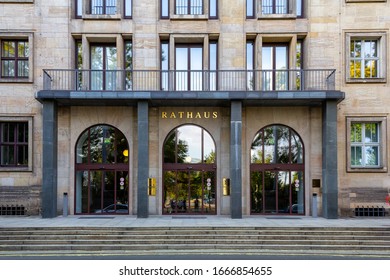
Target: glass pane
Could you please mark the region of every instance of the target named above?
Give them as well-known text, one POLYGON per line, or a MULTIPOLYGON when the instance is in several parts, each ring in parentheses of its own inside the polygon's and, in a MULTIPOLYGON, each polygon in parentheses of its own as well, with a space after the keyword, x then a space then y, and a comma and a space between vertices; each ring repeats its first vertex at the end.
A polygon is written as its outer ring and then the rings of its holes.
POLYGON ((303 13, 302 0, 298 0, 296 1, 297 9, 296 13, 298 17, 304 16, 303 15, 303 13))
POLYGON ((203 177, 203 190, 204 196, 203 203, 203 207, 202 209, 204 213, 211 214, 215 214, 216 212, 216 178, 215 174, 217 174, 213 171, 207 171, 209 172, 204 172, 203 177))
POLYGON ((251 154, 251 163, 263 163, 263 138, 262 140, 263 135, 262 133, 258 133, 255 137, 253 143, 252 141, 251 154))
POLYGON ((27 143, 28 141, 28 124, 26 123, 18 123, 18 129, 17 134, 18 134, 17 138, 17 142, 20 143, 27 143))
POLYGON ((277 160, 277 155, 276 138, 277 134, 276 133, 276 127, 268 127, 264 129, 264 156, 264 163, 277 163, 276 158, 277 160))
POLYGON ((169 17, 169 0, 161 0, 161 17, 169 17))
POLYGON ((202 156, 201 154, 202 150, 201 131, 202 131, 200 127, 195 126, 191 125, 187 125, 181 127, 177 129, 178 139, 179 137, 179 143, 182 143, 182 145, 187 147, 187 151, 186 156, 184 159, 185 164, 186 163, 201 163, 202 161, 202 156))
POLYGON ((204 139, 204 148, 203 146, 204 151, 204 155, 203 162, 208 163, 215 163, 215 147, 214 142, 210 134, 204 130, 203 129, 204 139))
POLYGON ((28 43, 26 42, 18 42, 18 57, 27 58, 29 55, 29 50, 28 43))
POLYGON ((89 147, 90 155, 90 163, 102 163, 103 161, 103 153, 102 155, 103 147, 103 141, 104 143, 103 135, 103 127, 101 126, 97 126, 90 129, 90 149, 89 147))
MULTIPOLYGON (((176 156, 175 158, 176 152, 176 131, 172 131, 164 143, 164 163, 176 163, 176 156)), ((181 143, 179 143, 178 148, 178 157, 179 157, 178 161, 180 162, 184 162, 184 157, 181 153, 187 149, 183 147, 181 143)))
POLYGON ((362 76, 361 65, 361 61, 359 60, 351 60, 350 63, 350 77, 353 78, 361 78, 362 76))
POLYGON ((99 15, 103 14, 104 9, 103 2, 106 0, 91 0, 91 4, 92 8, 91 14, 95 14, 99 15))
POLYGON ((106 4, 106 14, 111 15, 112 15, 116 14, 117 8, 117 0, 104 0, 106 1, 105 6, 106 4))
POLYGON ((362 153, 362 147, 358 146, 351 146, 351 165, 354 166, 362 166, 363 162, 362 153))
POLYGON ((275 214, 276 212, 276 177, 274 172, 273 172, 268 171, 264 172, 264 186, 265 204, 264 202, 265 208, 265 213, 271 213, 275 214))
POLYGON ((161 68, 162 72, 161 83, 161 89, 164 90, 168 90, 169 88, 169 71, 168 73, 169 67, 169 46, 168 42, 162 42, 161 45, 161 68))
POLYGON ((256 0, 246 0, 246 17, 253 17, 254 15, 254 1, 256 0))
POLYGON ((92 46, 91 49, 91 89, 94 90, 102 90, 103 88, 103 72, 101 71, 92 71, 95 70, 103 70, 103 47, 97 46, 92 46))
POLYGON ((292 163, 296 163, 301 164, 303 163, 303 145, 301 141, 300 137, 293 132, 291 132, 291 159, 292 163))
POLYGON ((117 207, 116 211, 118 213, 128 213, 129 211, 129 203, 128 199, 129 189, 128 190, 129 183, 129 179, 128 172, 126 171, 117 171, 116 174, 116 202, 117 207), (123 206, 120 208, 117 206, 121 205, 123 206))
POLYGON ((360 123, 352 123, 351 126, 351 142, 358 143, 362 143, 362 124, 360 123))
POLYGON ((209 46, 209 56, 210 54, 209 61, 210 76, 209 79, 209 89, 212 90, 217 90, 217 63, 218 59, 217 54, 217 48, 218 44, 215 42, 211 42, 209 46))
POLYGON ((103 172, 101 171, 90 171, 90 202, 89 200, 90 208, 90 213, 102 213, 103 210, 102 199, 103 172))
MULTIPOLYGON (((102 171, 103 179, 103 209, 102 213, 114 213, 116 212, 115 189, 116 182, 115 181, 115 172, 113 171, 104 171, 103 173, 102 171)), ((119 185, 119 182, 116 183, 119 185)))
MULTIPOLYGON (((246 45, 246 69, 249 70, 254 70, 254 43, 253 41, 249 41, 246 45)), ((247 89, 250 90, 254 90, 255 88, 254 74, 253 71, 248 71, 247 74, 247 89)))
POLYGON ((217 17, 217 0, 209 0, 209 16, 212 17, 217 17))
POLYGON ((89 201, 88 197, 89 191, 88 193, 89 172, 87 171, 77 171, 76 174, 76 189, 75 198, 76 202, 75 208, 75 214, 88 213, 88 201, 89 201))
POLYGON ((105 58, 106 56, 106 61, 105 66, 106 64, 105 81, 106 85, 105 89, 108 90, 115 90, 116 88, 116 77, 117 61, 117 51, 116 47, 106 47, 106 53, 105 58), (114 71, 109 71, 112 70, 114 71))
POLYGON ((182 15, 187 14, 188 12, 188 0, 175 0, 176 4, 175 10, 175 14, 182 15))
POLYGON ((172 171, 167 171, 165 172, 164 173, 164 207, 163 212, 166 213, 170 214, 176 210, 175 203, 176 205, 176 172, 172 171))
POLYGON ((379 164, 379 148, 376 146, 368 146, 370 147, 365 147, 365 165, 368 166, 378 166, 379 164))
POLYGON ((2 145, 1 148, 1 165, 15 165, 14 148, 14 146, 2 145))
POLYGON ((262 13, 265 14, 272 14, 274 10, 273 7, 273 1, 276 1, 274 0, 263 0, 262 3, 262 13))
POLYGON ((88 161, 88 150, 89 144, 88 131, 87 131, 82 134, 77 143, 77 152, 76 163, 87 163, 88 161))
POLYGON ((76 6, 77 4, 76 11, 76 16, 80 17, 82 16, 82 12, 83 8, 82 9, 83 4, 83 0, 76 0, 76 6))
POLYGON ((2 61, 2 76, 5 77, 15 77, 15 61, 2 61))
POLYGON ((178 171, 177 174, 177 195, 172 206, 175 210, 175 212, 180 213, 186 213, 188 209, 188 203, 189 193, 188 195, 189 187, 189 175, 188 171, 178 171))
POLYGON ((203 1, 205 0, 190 0, 190 14, 193 15, 202 15, 203 13, 203 1))
POLYGON ((131 17, 132 15, 132 0, 125 0, 125 16, 127 17, 131 17))
POLYGON ((374 78, 378 77, 378 61, 376 60, 365 60, 365 70, 364 77, 367 78, 374 78))
POLYGON ((251 172, 251 213, 262 213, 263 211, 263 172, 251 172))
POLYGON ((204 191, 203 172, 197 171, 193 171, 195 172, 189 172, 190 176, 189 178, 190 182, 190 193, 189 208, 190 208, 189 212, 199 213, 203 211, 202 210, 206 201, 206 200, 201 199, 203 198, 204 191))
POLYGON ((277 159, 277 163, 288 163, 290 162, 289 153, 290 142, 289 141, 290 132, 289 128, 285 127, 278 126, 274 126, 274 134, 275 140, 277 144, 277 154, 278 152, 277 159))
POLYGON ((176 56, 175 54, 176 60, 176 90, 188 90, 188 77, 187 73, 188 69, 188 49, 186 48, 176 48, 176 56))
POLYGON ((19 60, 18 63, 18 77, 28 77, 29 68, 28 61, 26 60, 19 60))
POLYGON ((379 141, 378 128, 378 124, 376 123, 366 123, 365 126, 365 143, 378 143, 379 141))
POLYGON ((291 196, 292 200, 291 211, 287 211, 290 213, 297 214, 304 214, 304 186, 303 181, 304 175, 303 177, 303 172, 293 171, 291 173, 292 182, 291 189, 291 196))
POLYGON ((278 172, 278 213, 289 213, 290 211, 290 195, 289 197, 290 191, 290 183, 291 185, 290 178, 290 173, 286 171, 282 171, 284 172, 278 172))
POLYGON ((10 41, 4 41, 3 44, 2 53, 2 57, 15 57, 15 50, 16 42, 10 41))
POLYGON ((190 74, 191 80, 190 84, 191 86, 191 90, 202 90, 203 88, 203 74, 202 70, 203 64, 203 49, 201 48, 190 48, 190 74))

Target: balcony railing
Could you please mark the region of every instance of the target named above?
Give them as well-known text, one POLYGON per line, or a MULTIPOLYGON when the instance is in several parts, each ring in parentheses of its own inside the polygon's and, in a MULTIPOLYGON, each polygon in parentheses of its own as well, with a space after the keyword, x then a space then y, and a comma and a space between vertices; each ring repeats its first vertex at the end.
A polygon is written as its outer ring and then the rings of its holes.
POLYGON ((59 69, 55 70, 44 70, 44 90, 53 90, 86 91, 314 91, 335 90, 335 70, 229 70, 220 70, 214 71, 210 70, 190 71, 168 70, 82 70, 72 69, 70 70, 59 69))

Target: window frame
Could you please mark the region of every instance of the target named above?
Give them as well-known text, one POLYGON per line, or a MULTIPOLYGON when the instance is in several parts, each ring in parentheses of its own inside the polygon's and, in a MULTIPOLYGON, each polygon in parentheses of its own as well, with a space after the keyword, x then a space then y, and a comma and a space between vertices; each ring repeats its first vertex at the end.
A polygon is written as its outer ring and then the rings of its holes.
MULTIPOLYGON (((287 4, 287 13, 275 13, 275 11, 272 13, 263 13, 263 9, 262 5, 264 0, 246 0, 246 9, 245 11, 247 19, 290 19, 303 18, 305 13, 305 0, 290 0, 286 0, 287 4), (300 9, 298 14, 298 1, 300 2, 300 9)), ((272 7, 275 7, 275 0, 271 0, 273 3, 272 7)))
POLYGON ((347 138, 346 145, 347 160, 346 162, 347 168, 347 172, 370 172, 374 173, 387 172, 387 118, 378 116, 379 117, 347 117, 346 120, 346 140, 347 138), (365 142, 359 143, 353 143, 351 139, 352 125, 352 124, 356 123, 364 124, 369 123, 378 123, 378 138, 379 136, 378 144, 374 145, 378 147, 378 155, 379 159, 378 162, 378 166, 353 166, 351 161, 352 157, 351 153, 351 148, 354 146, 360 146, 365 147, 365 142))
MULTIPOLYGON (((116 0, 116 14, 105 14, 107 13, 99 14, 92 14, 92 0, 73 0, 74 10, 74 15, 76 19, 91 20, 99 19, 100 20, 113 20, 128 19, 132 19, 133 13, 133 1, 131 0, 116 0), (131 15, 126 15, 126 2, 130 1, 131 6, 130 11, 131 15), (81 12, 80 8, 81 6, 81 12)), ((105 2, 109 0, 101 0, 105 2)))
MULTIPOLYGON (((0 124, 5 123, 27 123, 28 141, 27 145, 28 153, 27 159, 28 161, 26 165, 16 166, 18 165, 3 165, 5 166, 0 165, 0 172, 4 172, 23 171, 23 172, 28 171, 32 171, 33 153, 33 117, 29 116, 24 116, 26 117, 0 117, 0 124)), ((0 141, 0 146, 2 146, 2 144, 0 141)))
POLYGON ((378 2, 387 2, 387 0, 345 0, 346 3, 363 3, 378 2))
POLYGON ((345 75, 346 83, 385 83, 387 80, 387 33, 384 31, 375 31, 371 32, 345 32, 345 56, 346 60, 345 65, 345 75), (355 78, 351 77, 350 70, 350 64, 352 60, 351 53, 351 42, 358 39, 365 40, 377 40, 378 65, 377 69, 378 73, 378 77, 367 78, 365 77, 355 78))
POLYGON ((0 83, 33 83, 33 76, 34 70, 33 63, 33 33, 8 33, 0 32, 0 83), (29 53, 27 58, 28 66, 28 77, 16 77, 18 76, 13 77, 3 76, 2 71, 2 62, 3 60, 2 55, 3 41, 24 41, 28 43, 29 53))
MULTIPOLYGON (((219 10, 219 5, 218 0, 198 0, 202 2, 202 14, 192 14, 188 13, 184 14, 176 14, 176 0, 159 0, 159 16, 162 20, 166 19, 177 20, 206 20, 208 19, 213 20, 218 19, 219 15, 218 8, 219 10), (211 15, 211 9, 209 9, 215 5, 215 15, 211 15)), ((190 0, 182 0, 187 1, 190 5, 190 0)), ((188 4, 187 8, 191 7, 188 4)))

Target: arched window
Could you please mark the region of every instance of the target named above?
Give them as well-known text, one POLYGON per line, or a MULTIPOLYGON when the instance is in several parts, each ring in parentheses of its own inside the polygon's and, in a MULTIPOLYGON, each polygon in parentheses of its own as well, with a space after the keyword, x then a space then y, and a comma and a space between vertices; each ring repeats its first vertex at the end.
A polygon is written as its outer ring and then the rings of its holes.
POLYGON ((163 151, 164 164, 163 162, 164 175, 163 198, 164 203, 163 208, 163 213, 168 214, 216 214, 216 168, 215 164, 216 160, 215 147, 214 141, 209 133, 201 127, 194 125, 183 125, 171 131, 164 142, 163 151))
POLYGON ((289 127, 281 125, 271 125, 260 130, 255 136, 251 146, 251 214, 304 214, 304 145, 299 135, 289 127))
POLYGON ((126 139, 122 132, 112 126, 104 125, 97 125, 89 128, 81 134, 76 145, 76 168, 75 211, 76 214, 82 214, 129 213, 129 206, 128 201, 129 187, 129 162, 128 157, 129 155, 128 144, 126 139))

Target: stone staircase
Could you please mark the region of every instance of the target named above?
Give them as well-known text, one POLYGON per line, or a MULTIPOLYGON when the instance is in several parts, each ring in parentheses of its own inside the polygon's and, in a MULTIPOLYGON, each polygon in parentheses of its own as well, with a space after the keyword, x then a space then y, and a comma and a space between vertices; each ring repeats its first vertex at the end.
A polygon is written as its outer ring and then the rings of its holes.
POLYGON ((36 228, 0 228, 0 256, 26 256, 30 255, 61 256, 80 255, 84 256, 101 255, 142 255, 223 254, 232 255, 236 254, 259 255, 307 255, 360 256, 373 256, 382 258, 390 258, 390 228, 330 228, 306 227, 302 228, 288 227, 281 228, 245 227, 198 227, 194 228, 184 227, 117 228, 87 227, 83 228, 67 227, 38 227, 36 228))

